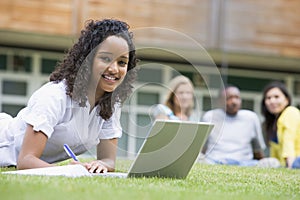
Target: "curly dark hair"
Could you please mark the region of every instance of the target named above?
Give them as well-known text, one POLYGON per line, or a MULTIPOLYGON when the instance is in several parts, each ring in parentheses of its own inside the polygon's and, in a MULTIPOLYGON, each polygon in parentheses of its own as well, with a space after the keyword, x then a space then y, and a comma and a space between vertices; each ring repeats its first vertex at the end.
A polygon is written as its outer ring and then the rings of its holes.
POLYGON ((107 37, 115 35, 126 40, 129 47, 129 59, 127 73, 122 83, 118 86, 114 92, 105 92, 101 99, 97 102, 99 110, 98 111, 100 116, 105 120, 109 119, 114 111, 114 105, 117 103, 123 103, 132 92, 132 85, 136 78, 137 74, 136 66, 137 62, 135 47, 133 43, 133 36, 132 32, 129 32, 129 25, 126 23, 118 20, 110 19, 105 19, 100 21, 88 20, 85 27, 82 31, 77 43, 76 42, 70 50, 67 53, 62 62, 57 65, 55 70, 50 74, 50 81, 59 82, 65 79, 67 87, 65 92, 82 107, 86 106, 88 87, 88 83, 91 77, 93 59, 97 48, 100 43, 104 41, 107 37))

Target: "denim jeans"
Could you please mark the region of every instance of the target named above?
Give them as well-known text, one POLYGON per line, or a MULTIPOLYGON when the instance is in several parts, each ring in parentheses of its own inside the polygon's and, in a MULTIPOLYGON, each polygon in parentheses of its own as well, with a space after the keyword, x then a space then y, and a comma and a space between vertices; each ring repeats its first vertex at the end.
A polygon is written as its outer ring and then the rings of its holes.
POLYGON ((226 158, 227 159, 217 160, 209 159, 209 161, 213 164, 231 165, 244 166, 253 166, 257 165, 258 161, 259 160, 246 160, 240 161, 232 159, 226 158))
POLYGON ((292 166, 293 169, 300 169, 300 156, 296 158, 293 163, 292 166))

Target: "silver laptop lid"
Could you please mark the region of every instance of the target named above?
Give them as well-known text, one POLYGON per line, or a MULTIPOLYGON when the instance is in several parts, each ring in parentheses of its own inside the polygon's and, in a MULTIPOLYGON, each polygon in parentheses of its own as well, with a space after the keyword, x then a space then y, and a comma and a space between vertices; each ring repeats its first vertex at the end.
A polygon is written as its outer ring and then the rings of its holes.
POLYGON ((156 177, 185 178, 188 174, 206 141, 207 137, 213 128, 213 125, 208 123, 166 120, 156 120, 153 125, 139 152, 128 173, 128 177, 156 177))

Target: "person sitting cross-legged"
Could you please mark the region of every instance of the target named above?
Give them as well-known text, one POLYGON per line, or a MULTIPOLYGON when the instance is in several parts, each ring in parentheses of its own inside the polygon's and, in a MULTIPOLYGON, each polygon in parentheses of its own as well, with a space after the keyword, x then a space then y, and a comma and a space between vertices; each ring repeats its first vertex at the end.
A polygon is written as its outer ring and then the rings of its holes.
MULTIPOLYGON (((256 166, 264 156, 264 149, 266 148, 259 119, 256 113, 249 110, 241 109, 241 101, 240 91, 238 87, 231 85, 224 88, 220 93, 220 100, 225 102, 225 107, 208 111, 203 116, 201 121, 214 123, 215 126, 208 138, 207 142, 203 150, 205 158, 198 157, 207 163, 214 164, 239 165, 240 166, 256 166)), ((270 167, 278 167, 278 160, 272 160, 273 162, 270 167)), ((264 160, 265 164, 266 160, 264 160)))

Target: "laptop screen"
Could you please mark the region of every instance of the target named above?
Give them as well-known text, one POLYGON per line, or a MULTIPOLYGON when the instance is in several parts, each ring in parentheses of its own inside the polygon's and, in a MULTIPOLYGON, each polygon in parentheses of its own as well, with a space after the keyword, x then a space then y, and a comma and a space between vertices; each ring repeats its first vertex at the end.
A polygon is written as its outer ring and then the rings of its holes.
POLYGON ((156 120, 154 123, 138 154, 129 171, 128 177, 150 177, 155 176, 160 177, 185 178, 188 174, 199 154, 207 139, 208 134, 212 131, 213 125, 208 123, 196 122, 165 120, 156 120))

